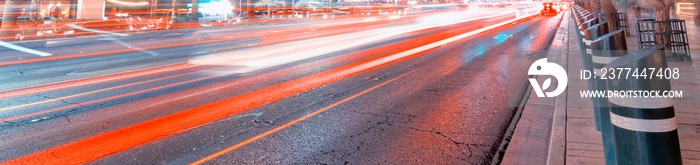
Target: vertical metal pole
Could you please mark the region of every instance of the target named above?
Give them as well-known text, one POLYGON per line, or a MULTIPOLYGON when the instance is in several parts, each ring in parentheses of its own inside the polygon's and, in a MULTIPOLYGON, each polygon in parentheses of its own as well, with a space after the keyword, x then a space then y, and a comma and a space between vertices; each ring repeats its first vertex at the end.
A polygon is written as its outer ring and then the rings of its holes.
POLYGON ((106 6, 106 2, 107 1, 103 0, 101 16, 104 21, 105 17, 105 12, 106 6))
POLYGON ((596 17, 592 18, 582 23, 583 27, 584 30, 589 28, 594 25, 599 23, 600 21, 601 20, 597 18, 599 17, 596 17))
MULTIPOLYGON (((627 54, 626 35, 623 30, 617 30, 602 36, 591 42, 593 49, 593 54, 592 59, 597 90, 604 91, 608 89, 605 84, 605 79, 603 79, 604 73, 601 69, 610 62, 626 54, 627 54)), ((616 164, 615 149, 613 142, 612 127, 610 123, 609 103, 607 99, 602 98, 598 98, 599 105, 606 106, 600 108, 599 111, 601 127, 601 133, 603 142, 605 159, 606 163, 610 165, 616 164)))
MULTIPOLYGON (((582 25, 582 21, 580 17, 579 10, 579 9, 576 5, 573 9, 574 12, 573 12, 572 16, 575 20, 577 32, 577 36, 579 45, 581 51, 581 55, 584 67, 584 70, 587 70, 592 71, 590 64, 590 56, 587 55, 586 50, 587 46, 586 45, 586 40, 584 37, 585 33, 583 28, 582 25)), ((599 126, 599 121, 597 117, 598 115, 598 109, 594 110, 594 111, 596 130, 600 131, 599 126)), ((592 83, 589 78, 588 85, 589 89, 594 89, 593 83, 592 83)), ((595 106, 595 101, 594 104, 595 106)))
MULTIPOLYGON (((587 53, 591 50, 590 44, 591 38, 585 38, 586 34, 581 23, 581 19, 575 14, 573 14, 576 20, 577 35, 578 41, 580 47, 582 60, 583 61, 584 69, 588 71, 593 72, 591 58, 591 53, 587 53)), ((600 124, 599 115, 598 102, 594 98, 590 98, 593 102, 595 126, 597 131, 600 131, 600 124)), ((587 81, 589 89, 596 90, 595 83, 591 78, 587 81)))
MULTIPOLYGON (((640 93, 639 97, 608 97, 611 107, 610 113, 614 143, 616 150, 615 154, 617 159, 618 164, 626 165, 649 164, 671 164, 678 165, 682 164, 678 135, 677 126, 673 104, 669 98, 659 97, 643 97, 644 93, 640 93)), ((639 50, 624 56, 608 64, 605 68, 630 68, 633 70, 653 68, 657 70, 664 70, 668 69, 665 54, 664 56, 663 46, 655 46, 648 50, 639 50)), ((608 79, 607 84, 610 89, 621 91, 666 91, 671 90, 670 79, 662 78, 655 76, 648 76, 642 79, 631 77, 622 77, 614 79, 608 79)))
MULTIPOLYGON (((607 26, 609 22, 606 21, 601 23, 594 25, 583 31, 582 36, 583 34, 585 38, 583 40, 585 50, 582 54, 585 58, 586 62, 588 62, 588 66, 587 70, 591 71, 592 73, 595 72, 593 65, 594 64, 592 60, 593 56, 593 46, 591 45, 592 41, 600 37, 609 32, 608 26, 607 26)), ((591 98, 593 102, 594 108, 594 112, 596 124, 596 130, 602 133, 601 124, 602 126, 601 117, 602 117, 600 113, 602 108, 608 107, 609 106, 604 104, 596 98, 591 98)), ((591 90, 599 90, 598 85, 594 79, 588 79, 591 80, 589 83, 591 90)))

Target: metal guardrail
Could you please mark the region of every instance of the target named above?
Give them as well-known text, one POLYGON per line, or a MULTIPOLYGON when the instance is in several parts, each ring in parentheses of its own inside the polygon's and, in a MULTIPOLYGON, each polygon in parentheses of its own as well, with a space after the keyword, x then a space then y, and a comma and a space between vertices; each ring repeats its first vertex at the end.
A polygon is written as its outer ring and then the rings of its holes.
POLYGON ((656 21, 651 19, 638 20, 636 26, 637 26, 639 49, 649 49, 659 44, 659 42, 664 43, 665 49, 671 52, 667 54, 667 58, 672 61, 691 61, 691 58, 685 20, 676 19, 672 19, 668 21, 656 21), (666 41, 658 41, 660 40, 668 40, 666 41))
MULTIPOLYGON (((627 48, 626 46, 624 30, 618 30, 610 33, 609 25, 609 21, 601 21, 596 17, 590 14, 582 14, 587 17, 579 17, 579 14, 574 15, 577 22, 578 36, 581 49, 582 58, 584 63, 584 69, 593 74, 597 77, 601 77, 600 69, 613 59, 623 55, 627 48), (588 20, 588 16, 594 17, 588 20), (613 50, 620 50, 623 52, 613 50)), ((616 164, 615 153, 613 143, 612 128, 610 122, 608 101, 601 98, 591 98, 594 107, 594 117, 596 124, 596 130, 600 132, 604 143, 604 152, 606 164, 616 164)), ((589 89, 593 91, 606 89, 605 81, 599 78, 592 78, 587 80, 589 89)), ((583 9, 575 9, 576 12, 583 9)))
MULTIPOLYGON (((659 68, 668 68, 665 53, 678 57, 678 53, 673 50, 687 50, 687 39, 684 22, 675 23, 664 22, 670 31, 656 31, 661 23, 637 24, 638 27, 642 26, 639 35, 640 49, 644 48, 653 50, 642 50, 627 54, 626 35, 625 31, 629 32, 628 19, 624 13, 620 13, 613 15, 601 15, 600 19, 581 7, 573 6, 574 18, 577 24, 577 34, 585 70, 592 72, 596 77, 588 80, 589 89, 595 91, 618 90, 670 90, 670 80, 634 79, 602 79, 601 69, 610 68, 627 68, 636 69, 659 68), (667 51, 659 51, 665 46, 656 46, 656 37, 666 37, 672 40, 671 44, 681 48, 671 48, 667 51)), ((664 106, 649 107, 650 103, 642 101, 632 102, 624 100, 605 98, 591 98, 594 105, 596 128, 601 134, 603 141, 605 160, 606 164, 682 164, 678 137, 672 104, 665 104, 664 100, 652 100, 652 103, 662 103, 664 106)))
POLYGON ((631 34, 630 31, 628 14, 626 13, 611 13, 607 14, 602 14, 602 16, 600 17, 602 20, 611 22, 610 26, 615 30, 622 29, 626 30, 626 34, 629 35, 631 34))
POLYGON ((587 20, 581 22, 583 22, 582 25, 584 30, 590 28, 590 27, 599 23, 600 23, 600 19, 597 18, 599 17, 594 17, 587 20))
MULTIPOLYGON (((606 85, 605 79, 603 71, 605 65, 617 58, 626 54, 627 52, 626 35, 623 30, 616 30, 599 37, 593 41, 590 42, 593 50, 592 57, 593 74, 595 75, 596 91, 606 91, 609 89, 606 85)), ((615 164, 615 152, 612 129, 611 124, 609 104, 608 100, 603 98, 598 98, 597 100, 599 108, 599 119, 601 124, 600 129, 603 141, 606 164, 615 164)))
MULTIPOLYGON (((585 38, 586 33, 585 32, 581 25, 581 20, 579 11, 581 8, 577 6, 571 10, 573 10, 572 18, 575 20, 577 32, 577 37, 581 53, 581 55, 584 67, 584 70, 588 71, 588 73, 592 73, 593 71, 591 64, 592 63, 591 58, 592 50, 590 46, 590 39, 585 38), (590 49, 590 54, 589 52, 590 49)), ((600 132, 600 121, 598 117, 599 115, 599 108, 598 103, 595 99, 591 98, 593 102, 594 106, 594 118, 596 130, 600 132)), ((596 88, 595 84, 592 79, 587 79, 588 89, 594 89, 596 88)))

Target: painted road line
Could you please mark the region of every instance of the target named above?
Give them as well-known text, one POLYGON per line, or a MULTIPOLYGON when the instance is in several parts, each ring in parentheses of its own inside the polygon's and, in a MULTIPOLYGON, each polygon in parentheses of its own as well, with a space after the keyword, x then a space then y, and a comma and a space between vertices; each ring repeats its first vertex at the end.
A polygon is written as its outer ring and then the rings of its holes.
POLYGON ((305 77, 286 82, 201 106, 119 129, 38 152, 4 162, 0 164, 76 164, 85 163, 115 153, 119 152, 190 129, 228 117, 264 105, 346 78, 420 53, 477 34, 533 16, 534 14, 510 20, 456 36, 429 44, 386 56, 365 60, 305 77))
POLYGON ((206 162, 222 155, 253 142, 283 129, 302 121, 341 104, 351 100, 362 95, 380 87, 392 82, 409 74, 417 70, 413 70, 399 76, 377 85, 373 87, 351 96, 340 101, 332 104, 323 108, 301 117, 290 122, 258 135, 252 138, 246 140, 230 147, 215 153, 190 164, 191 165, 198 165, 206 162))
POLYGON ((6 47, 12 49, 36 55, 44 57, 49 56, 50 56, 53 54, 45 52, 31 49, 20 46, 2 41, 0 41, 0 46, 6 47))

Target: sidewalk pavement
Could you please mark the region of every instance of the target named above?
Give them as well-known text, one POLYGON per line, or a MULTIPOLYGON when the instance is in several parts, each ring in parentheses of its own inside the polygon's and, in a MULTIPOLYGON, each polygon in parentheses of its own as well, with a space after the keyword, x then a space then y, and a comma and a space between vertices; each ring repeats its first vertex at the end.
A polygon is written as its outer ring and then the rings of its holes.
MULTIPOLYGON (((604 164, 603 148, 601 134, 595 130, 592 101, 587 98, 582 98, 579 93, 580 90, 589 90, 586 81, 578 78, 579 71, 584 69, 576 34, 577 30, 569 11, 564 13, 563 20, 558 29, 547 55, 548 62, 557 63, 567 70, 569 77, 568 87, 565 93, 553 98, 540 98, 530 91, 527 101, 522 110, 522 114, 517 124, 512 138, 501 163, 506 165, 513 164, 550 164, 554 165, 567 164, 604 164)), ((672 90, 683 90, 683 98, 677 98, 673 100, 677 119, 681 151, 684 164, 700 164, 700 25, 694 24, 692 20, 687 22, 688 36, 690 40, 692 61, 686 62, 669 62, 669 68, 679 68, 681 77, 676 80, 671 80, 672 90)), ((638 50, 636 36, 628 36, 627 41, 630 51, 638 50)), ((538 82, 544 82, 544 76, 537 77, 538 82)), ((632 21, 629 26, 634 26, 632 21)))

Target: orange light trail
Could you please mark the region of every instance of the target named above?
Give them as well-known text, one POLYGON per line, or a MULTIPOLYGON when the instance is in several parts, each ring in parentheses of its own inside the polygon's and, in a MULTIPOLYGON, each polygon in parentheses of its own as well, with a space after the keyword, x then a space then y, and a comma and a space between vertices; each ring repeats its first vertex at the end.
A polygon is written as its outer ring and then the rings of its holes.
POLYGON ((381 66, 382 66, 438 48, 445 44, 452 42, 508 24, 527 17, 522 17, 486 27, 453 37, 413 48, 396 45, 392 48, 379 48, 371 49, 372 51, 405 50, 400 52, 378 56, 326 71, 243 94, 194 108, 161 117, 94 136, 10 160, 0 164, 75 164, 84 163, 118 152, 132 148, 145 143, 175 134, 181 131, 194 128, 236 114, 292 96, 381 66))
MULTIPOLYGON (((74 80, 63 82, 59 82, 46 85, 27 87, 23 90, 17 90, 1 93, 0 94, 0 98, 6 98, 49 91, 74 87, 104 82, 149 75, 171 71, 180 70, 200 66, 206 64, 192 64, 182 63, 159 68, 152 68, 150 71, 145 69, 127 72, 119 74, 85 79, 81 80, 74 80)), ((347 30, 337 31, 338 30, 324 33, 320 32, 301 37, 277 39, 268 40, 255 45, 260 46, 270 45, 301 40, 320 37, 329 36, 363 30, 354 27, 376 24, 377 23, 367 22, 359 25, 340 25, 335 27, 340 28, 344 28, 347 30)), ((278 32, 278 34, 274 34, 274 36, 283 36, 298 33, 297 31, 284 31, 284 33, 278 32)), ((246 47, 248 45, 242 45, 240 46, 236 46, 211 50, 212 51, 218 51, 246 47)), ((100 55, 110 53, 108 52, 100 52, 92 54, 100 55)), ((122 50, 117 50, 123 52, 134 51, 130 49, 124 49, 122 50)), ((229 38, 221 40, 232 40, 239 39, 241 38, 229 38)), ((193 44, 197 43, 181 43, 181 45, 193 44)), ((300 30, 305 28, 296 28, 293 30, 300 30)), ((145 47, 141 49, 151 49, 151 47, 145 47)), ((83 56, 90 56, 90 54, 83 54, 83 56)), ((220 60, 232 60, 230 59, 217 59, 220 60)), ((260 33, 265 34, 271 35, 270 33, 260 33)), ((148 43, 155 42, 153 41, 149 41, 148 43)), ((161 41, 154 41, 157 42, 163 42, 161 41)))
MULTIPOLYGON (((121 74, 78 80, 74 80, 65 82, 53 83, 52 85, 36 86, 28 87, 23 90, 18 90, 1 93, 0 98, 6 98, 49 91, 74 87, 98 83, 110 81, 149 75, 171 71, 180 70, 200 66, 206 64, 195 64, 182 63, 168 66, 150 70, 140 70, 122 73, 121 74)), ((318 37, 335 35, 347 32, 348 31, 337 31, 332 33, 319 33, 302 37, 269 41, 257 44, 257 46, 271 45, 281 43, 301 40, 318 37)), ((238 48, 247 46, 246 44, 241 46, 237 46, 213 50, 215 51, 238 48)), ((299 32, 287 32, 279 35, 287 35, 299 32)), ((130 49, 124 49, 120 51, 130 51, 130 49)), ((354 31, 358 31, 361 29, 350 29, 354 31)), ((216 59, 219 60, 227 60, 225 59, 216 59)), ((184 44, 191 44, 189 43, 181 43, 184 44)), ((144 48, 148 50, 148 47, 144 48)))
POLYGON ((230 147, 215 153, 192 163, 189 165, 198 165, 220 156, 224 154, 246 145, 269 135, 276 132, 309 118, 327 110, 334 107, 358 97, 375 89, 385 85, 405 76, 415 71, 416 70, 412 70, 375 86, 337 102, 318 110, 289 122, 282 125, 271 130, 267 131, 252 138, 246 140, 230 147))
MULTIPOLYGON (((348 72, 347 69, 353 69, 346 66, 288 82, 265 88, 191 109, 112 131, 67 144, 32 154, 2 163, 3 164, 33 164, 41 162, 47 164, 78 164, 87 162, 114 153, 118 152, 158 139, 174 134, 180 131, 188 129, 211 122, 266 104, 330 83, 352 75, 342 75, 348 72)), ((105 98, 97 101, 105 100, 110 98, 105 98)), ((351 65, 356 66, 361 64, 351 65)))
MULTIPOLYGON (((219 39, 209 40, 195 41, 183 43, 177 43, 166 45, 149 46, 140 48, 142 50, 146 50, 166 48, 191 45, 212 43, 246 39, 262 37, 266 38, 276 36, 281 36, 299 33, 303 31, 308 31, 309 27, 297 27, 290 31, 284 31, 277 29, 256 32, 256 35, 251 35, 247 34, 243 36, 237 37, 219 39)), ((58 56, 24 60, 18 61, 0 62, 0 66, 12 65, 48 61, 84 57, 104 55, 109 54, 130 52, 139 50, 140 49, 122 49, 98 52, 63 56, 58 56)), ((153 41, 149 41, 137 43, 131 45, 165 42, 177 41, 195 39, 210 38, 226 36, 230 36, 232 34, 219 34, 221 35, 205 36, 188 38, 176 39, 153 41)), ((373 24, 365 22, 360 22, 356 25, 344 25, 323 27, 325 31, 338 30, 333 28, 341 28, 360 27, 363 25, 376 25, 376 23, 373 24)), ((340 33, 332 33, 324 35, 309 35, 303 38, 311 38, 331 35, 340 33)), ((105 46, 100 46, 81 49, 77 49, 78 50, 111 47, 115 45, 107 45, 105 46)), ((292 39, 288 40, 268 43, 272 44, 293 41, 292 39)), ((64 51, 76 50, 76 49, 71 49, 67 50, 59 50, 64 51)), ((362 29, 350 29, 357 31, 362 29)), ((298 37, 294 40, 300 40, 298 37)), ((57 51, 48 51, 51 52, 59 52, 57 51)), ((235 31, 239 29, 231 29, 235 31)))
POLYGON ((78 164, 90 161, 118 152, 189 129, 215 121, 267 104, 346 78, 374 68, 439 47, 429 43, 432 47, 423 46, 399 53, 376 57, 312 75, 254 91, 205 105, 158 118, 73 142, 11 160, 1 164, 34 164, 38 163, 53 164, 78 164))
MULTIPOLYGON (((318 8, 312 8, 301 6, 292 8, 290 7, 281 7, 269 8, 270 10, 277 11, 276 16, 285 15, 294 15, 295 13, 288 10, 293 10, 300 15, 307 14, 314 14, 340 12, 344 12, 348 14, 347 16, 351 17, 357 13, 386 11, 400 11, 404 9, 412 7, 411 5, 400 5, 398 6, 362 6, 358 7, 354 6, 342 6, 318 8)), ((288 18, 269 20, 252 20, 236 24, 252 24, 266 22, 266 23, 284 21, 298 19, 325 19, 321 17, 317 17, 301 18, 292 17, 288 18)), ((181 22, 183 23, 170 24, 170 29, 200 27, 199 22, 181 22)), ((46 38, 52 36, 79 36, 85 34, 91 34, 94 32, 78 32, 71 35, 55 33, 46 33, 39 37, 30 35, 25 37, 46 38)), ((151 22, 158 22, 166 24, 161 17, 152 18, 154 17, 143 16, 144 20, 128 20, 134 23, 151 22)), ((121 13, 137 14, 147 14, 155 12, 160 13, 166 13, 171 10, 161 11, 163 10, 135 10, 133 11, 125 11, 121 13)), ((46 27, 42 27, 32 26, 31 23, 23 23, 19 25, 26 29, 23 31, 34 31, 46 29, 46 27)), ((2 31, 7 34, 15 34, 21 31, 18 29, 8 29, 2 31)), ((245 8, 239 10, 248 11, 268 10, 268 8, 245 8)), ((229 23, 221 22, 223 23, 213 22, 211 26, 221 26, 232 25, 229 23)), ((7 35, 0 37, 4 40, 13 40, 15 35, 7 35)), ((61 23, 80 23, 80 21, 72 20, 62 20, 61 23)), ((57 24, 63 29, 72 29, 60 24, 57 24)), ((466 5, 450 4, 456 6, 464 6, 466 5)), ((158 28, 163 30, 163 27, 158 28)), ((120 20, 123 21, 128 21, 126 20, 120 20)))
MULTIPOLYGON (((39 162, 47 164, 78 164, 88 162, 110 154, 118 152, 158 139, 172 135, 178 132, 228 117, 228 116, 242 112, 321 86, 397 60, 399 59, 381 60, 390 55, 386 55, 369 59, 298 79, 261 89, 209 104, 162 117, 77 141, 8 161, 1 164, 34 164, 39 162)), ((116 98, 117 96, 94 101, 93 102, 116 98)), ((374 49, 379 51, 382 49, 374 49)))
MULTIPOLYGON (((362 95, 377 88, 389 83, 395 80, 411 73, 416 70, 413 70, 383 83, 361 92, 330 105, 306 115, 289 122, 258 135, 232 146, 225 149, 203 158, 190 164, 191 165, 198 165, 204 163, 222 155, 232 151, 246 145, 279 131, 292 125, 307 119, 318 114, 336 106, 346 102, 362 95)), ((475 33, 464 33, 467 34, 474 34, 479 33, 499 27, 508 23, 511 23, 522 19, 524 18, 518 18, 510 20, 498 24, 479 29, 471 32, 477 32, 475 33)), ((430 45, 443 41, 452 42, 451 38, 443 40, 429 44, 430 45)), ((419 49, 422 47, 418 47, 405 52, 410 52, 415 49, 419 49)), ((530 15, 526 17, 530 17, 534 15, 530 15)), ((466 37, 471 35, 465 35, 466 37)), ((420 50, 415 52, 421 52, 420 50)))
POLYGON ((117 80, 142 76, 150 75, 158 73, 183 69, 190 68, 199 65, 189 64, 178 64, 176 65, 172 65, 168 67, 159 68, 151 70, 139 70, 127 72, 106 76, 97 77, 79 80, 68 81, 51 84, 47 86, 34 86, 24 90, 19 90, 7 92, 0 94, 0 98, 6 98, 13 97, 30 94, 50 91, 68 88, 86 85, 117 80))
MULTIPOLYGON (((89 79, 89 81, 79 82, 68 82, 54 85, 53 87, 35 88, 35 90, 24 91, 12 93, 6 93, 0 96, 6 96, 8 97, 53 90, 77 86, 108 81, 148 75, 164 72, 188 68, 201 65, 206 65, 207 63, 236 60, 238 58, 223 57, 225 58, 219 58, 207 59, 208 62, 204 62, 197 64, 192 64, 174 65, 170 67, 166 67, 153 70, 145 70, 142 72, 132 72, 120 74, 112 76, 101 77, 94 79, 89 79)), ((15 120, 32 116, 44 114, 81 106, 105 101, 118 98, 156 90, 157 89, 147 89, 149 90, 144 90, 121 95, 83 103, 53 109, 19 116, 0 120, 0 122, 15 120)), ((376 48, 361 52, 353 53, 356 54, 376 54, 375 52, 382 49, 399 50, 409 49, 401 45, 409 44, 412 41, 405 41, 387 46, 383 48, 376 48)), ((35 103, 31 103, 29 104, 21 105, 13 107, 0 108, 0 111, 8 110, 26 106, 35 105, 35 103)), ((436 37, 423 36, 415 39, 422 41, 434 40, 436 37)), ((127 86, 129 84, 110 88, 108 89, 123 87, 127 86)), ((425 32, 430 30, 422 30, 414 32, 417 33, 425 32)), ((170 87, 174 85, 168 85, 170 86, 158 87, 160 89, 170 87)), ((234 73, 232 73, 218 75, 221 76, 229 75, 234 73)), ((52 100, 41 101, 41 103, 52 101, 52 100)), ((300 47, 301 50, 308 48, 306 47, 300 47)), ((212 78, 219 76, 207 77, 212 78)), ((94 92, 86 92, 90 94, 94 92)), ((63 97, 58 99, 65 99, 63 97)))
MULTIPOLYGON (((73 98, 90 94, 112 90, 136 85, 168 79, 183 76, 202 72, 212 70, 219 69, 227 66, 220 66, 218 67, 205 69, 196 71, 197 72, 186 73, 154 79, 128 84, 97 90, 78 94, 55 98, 47 100, 14 106, 10 107, 0 108, 0 112, 3 111, 31 106, 46 103, 55 101, 65 99, 73 98)), ((75 107, 81 106, 113 99, 117 98, 124 97, 147 92, 165 88, 184 84, 216 77, 222 76, 228 74, 220 74, 217 76, 211 76, 183 82, 162 86, 145 90, 138 91, 111 97, 68 106, 29 114, 18 116, 0 120, 0 122, 4 122, 19 119, 37 115, 44 114, 57 111, 75 107)))

